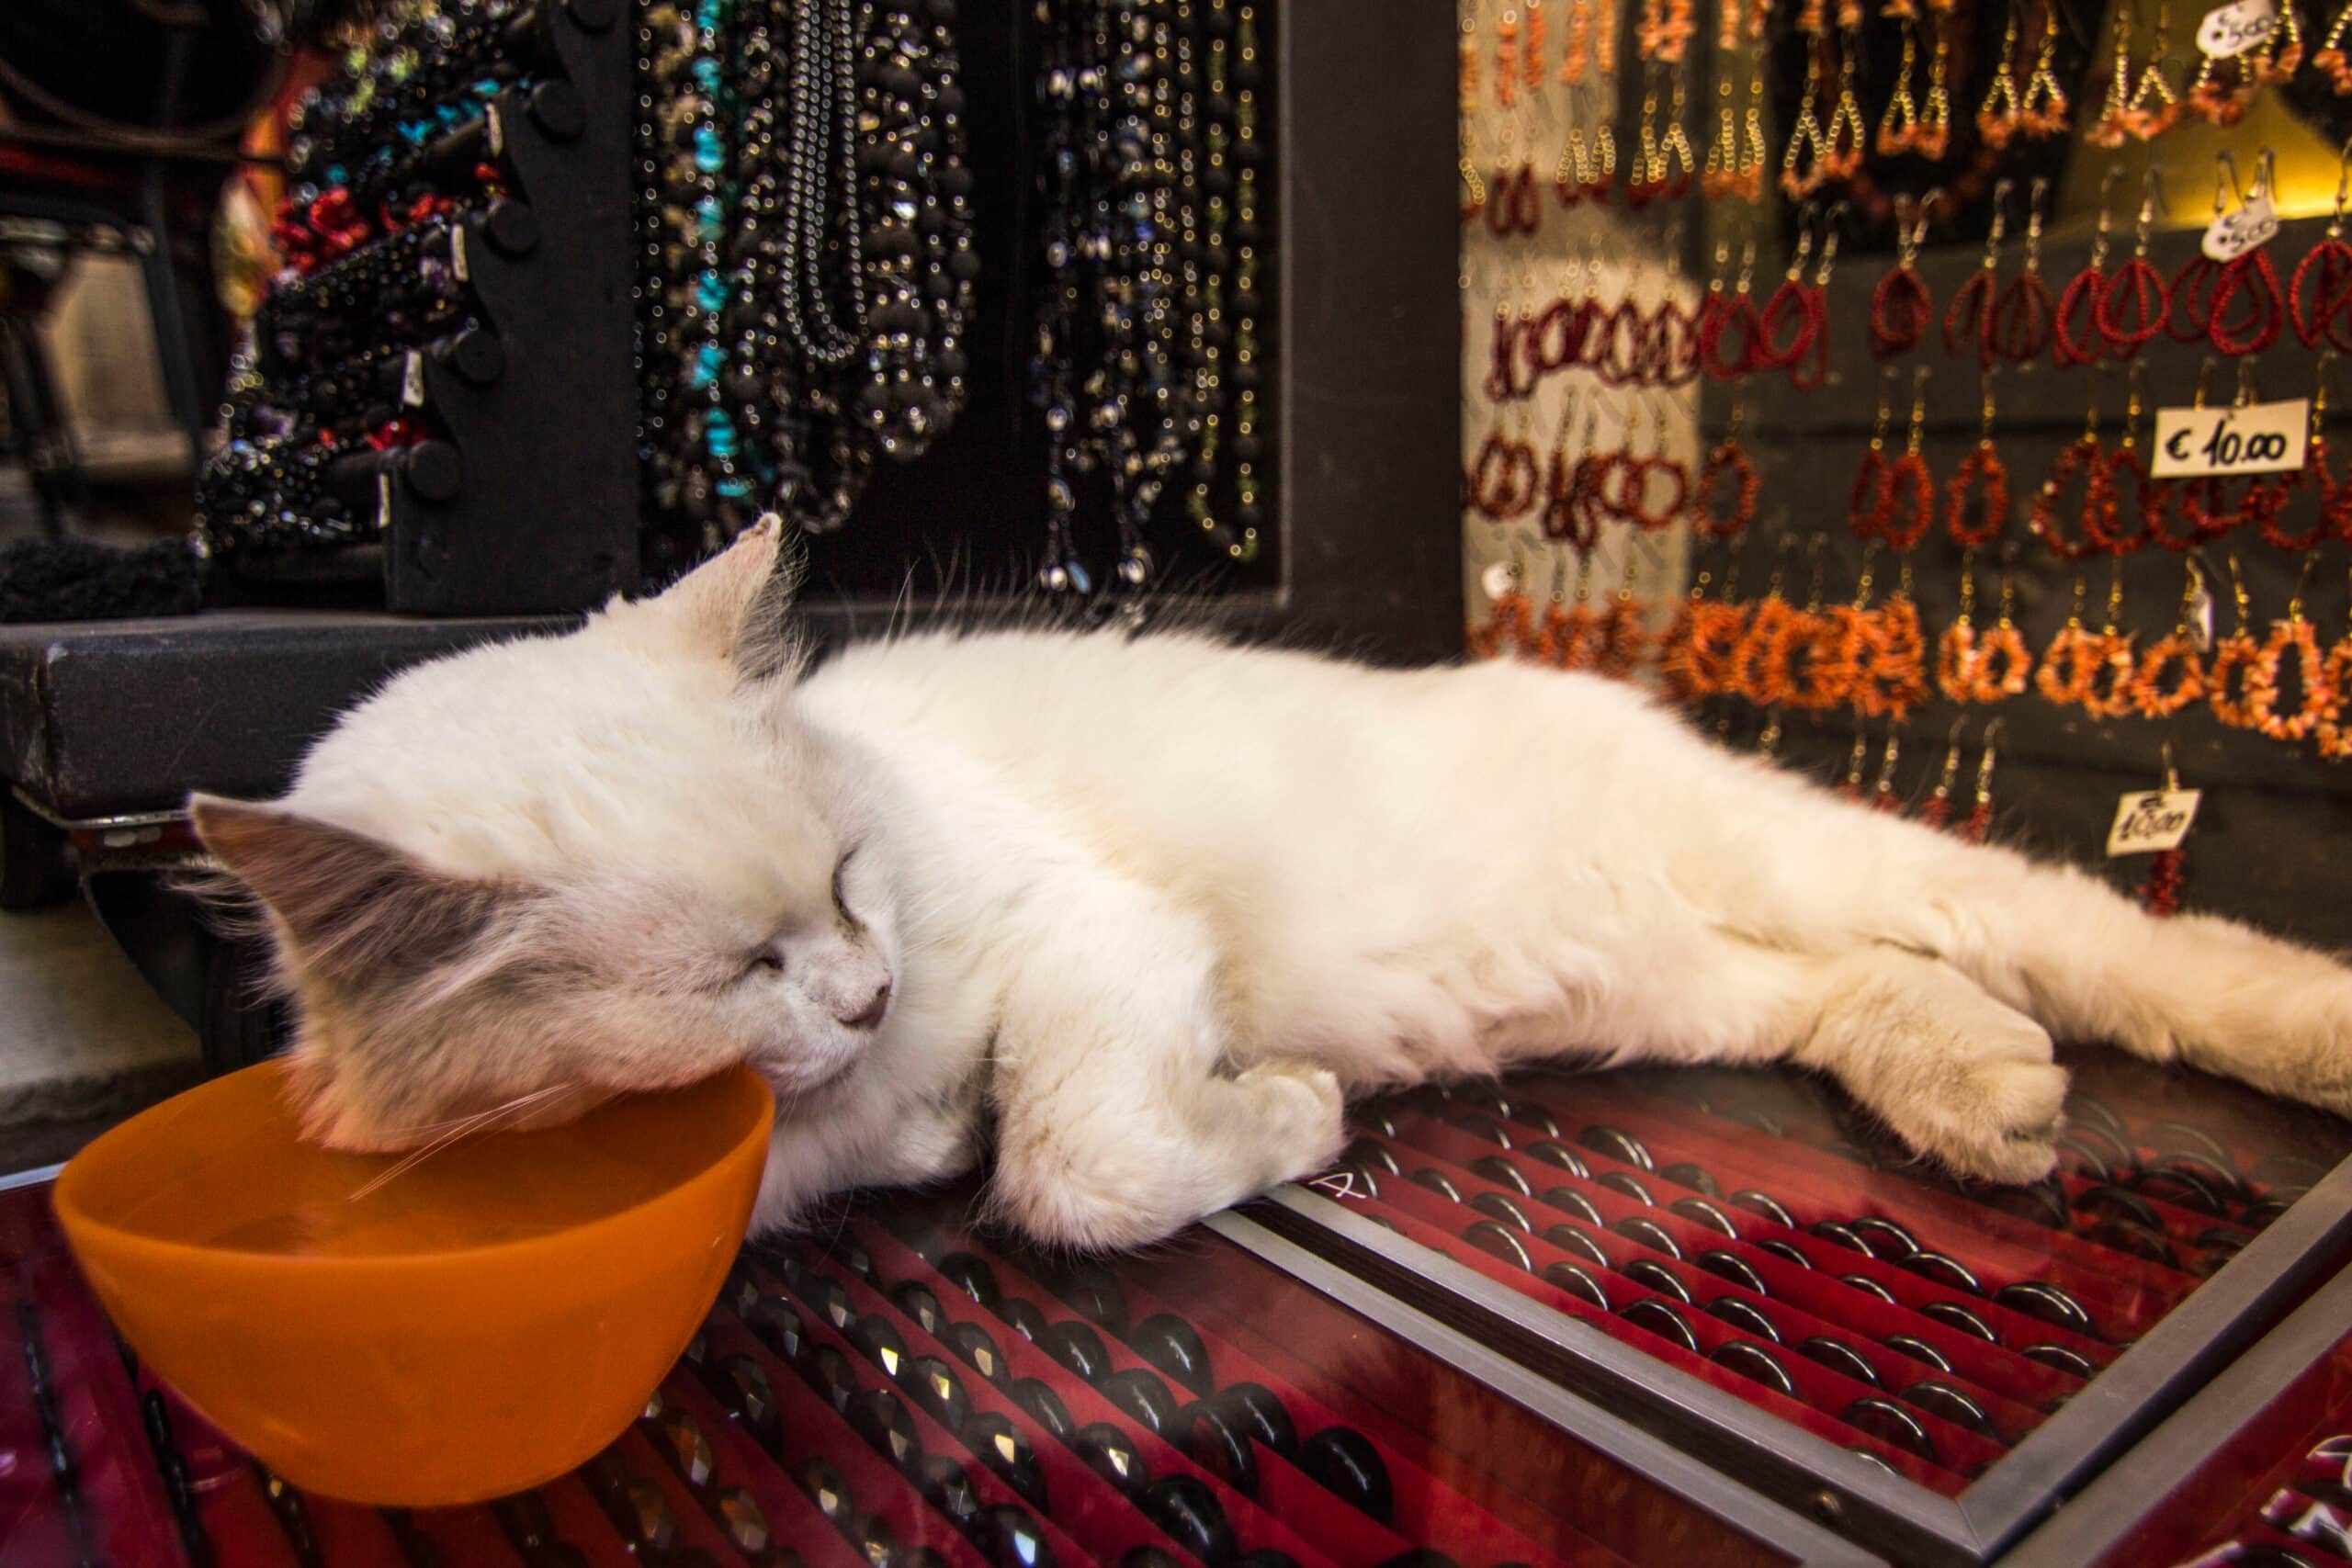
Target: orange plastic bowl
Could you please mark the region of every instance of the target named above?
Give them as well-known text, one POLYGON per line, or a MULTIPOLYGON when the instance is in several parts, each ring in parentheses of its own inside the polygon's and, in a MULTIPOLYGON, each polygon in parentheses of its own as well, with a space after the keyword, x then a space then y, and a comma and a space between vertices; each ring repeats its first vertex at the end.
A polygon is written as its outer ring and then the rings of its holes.
POLYGON ((682 1089, 609 1100, 566 1127, 477 1135, 435 1153, 363 1197, 353 1196, 396 1163, 394 1156, 336 1154, 300 1141, 278 1065, 266 1063, 199 1086, 107 1132, 67 1166, 55 1185, 56 1208, 72 1248, 107 1310, 141 1357, 218 1426, 296 1486, 363 1504, 426 1506, 481 1501, 542 1483, 585 1461, 625 1428, 695 1332, 741 1240, 763 1169, 775 1104, 763 1078, 741 1067, 682 1089))

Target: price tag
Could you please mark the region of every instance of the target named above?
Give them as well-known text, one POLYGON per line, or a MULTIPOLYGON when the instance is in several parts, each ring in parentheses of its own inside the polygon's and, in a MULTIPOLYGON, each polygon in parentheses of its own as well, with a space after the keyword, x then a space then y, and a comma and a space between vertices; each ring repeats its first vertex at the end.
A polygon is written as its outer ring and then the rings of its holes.
MULTIPOLYGON (((503 149, 503 123, 498 106, 494 103, 485 107, 485 138, 489 159, 494 161, 502 155, 503 149)), ((2267 16, 2269 0, 2239 0, 2239 6, 2222 8, 2226 10, 2241 8, 2246 4, 2260 3, 2267 16)))
POLYGON ((2151 474, 2157 479, 2297 470, 2304 467, 2309 426, 2309 400, 2301 399, 2244 406, 2162 409, 2157 412, 2151 474))
POLYGON ((402 376, 401 398, 401 406, 411 408, 422 407, 424 400, 421 354, 414 350, 406 352, 402 376))
POLYGON ((2120 798, 2106 850, 2109 857, 2157 852, 2177 848, 2187 836, 2198 808, 2201 792, 2195 790, 2159 790, 2127 794, 2120 798))
POLYGON ((2273 0, 2237 0, 2208 13, 2199 27, 2197 39, 2199 50, 2216 59, 2234 57, 2267 43, 2278 25, 2273 0))
POLYGON ((463 220, 459 220, 451 225, 450 233, 451 265, 455 277, 461 282, 469 280, 466 246, 467 231, 463 220))
POLYGON ((1482 574, 1481 584, 1488 599, 1498 599, 1516 587, 1518 581, 1518 571, 1510 562, 1497 561, 1490 564, 1482 574))
POLYGON ((2203 237, 2202 249, 2205 255, 2215 262, 2225 264, 2268 241, 2278 232, 2279 223, 2267 194, 2249 197, 2244 204, 2217 217, 2203 237))
POLYGON ((388 532, 391 525, 391 477, 388 468, 379 467, 377 473, 377 500, 376 525, 379 532, 388 532))

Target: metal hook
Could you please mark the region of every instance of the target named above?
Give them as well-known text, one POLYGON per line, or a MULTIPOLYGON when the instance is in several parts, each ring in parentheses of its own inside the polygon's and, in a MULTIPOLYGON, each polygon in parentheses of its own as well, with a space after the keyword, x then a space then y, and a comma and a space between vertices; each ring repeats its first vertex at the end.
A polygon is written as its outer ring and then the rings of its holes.
POLYGON ((2245 197, 2239 182, 2233 153, 2226 147, 2216 150, 2215 187, 2213 200, 2213 212, 2217 217, 2225 210, 2224 193, 2225 188, 2243 206, 2245 197))
POLYGON ((2172 742, 2168 739, 2161 741, 2161 758, 2165 778, 2165 788, 2168 793, 2177 792, 2180 786, 2177 771, 2175 765, 2172 742))

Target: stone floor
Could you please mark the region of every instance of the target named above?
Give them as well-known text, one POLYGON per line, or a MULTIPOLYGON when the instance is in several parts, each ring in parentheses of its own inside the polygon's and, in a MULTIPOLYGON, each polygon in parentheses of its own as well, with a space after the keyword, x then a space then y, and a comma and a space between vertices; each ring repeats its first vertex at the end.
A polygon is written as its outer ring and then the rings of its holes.
POLYGON ((195 1032, 159 1000, 86 908, 78 902, 35 913, 0 914, 0 1172, 55 1162, 121 1116, 197 1081, 200 1069, 195 1032))

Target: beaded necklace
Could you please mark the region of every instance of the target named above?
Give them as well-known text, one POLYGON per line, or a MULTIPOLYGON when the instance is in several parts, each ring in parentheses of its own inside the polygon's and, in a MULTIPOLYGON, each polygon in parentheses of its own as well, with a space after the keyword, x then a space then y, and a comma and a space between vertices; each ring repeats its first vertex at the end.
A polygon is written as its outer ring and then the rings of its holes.
POLYGON ((1047 550, 1037 581, 1049 592, 1091 593, 1092 581, 1077 546, 1074 523, 1088 486, 1099 484, 1118 531, 1119 609, 1132 617, 1157 569, 1148 535, 1173 480, 1183 487, 1182 513, 1230 560, 1254 560, 1263 501, 1258 464, 1259 166, 1263 159, 1255 94, 1261 73, 1254 6, 1227 0, 1095 0, 1075 17, 1042 0, 1034 10, 1044 62, 1038 91, 1046 117, 1039 186, 1046 284, 1038 303, 1032 395, 1043 411, 1047 444, 1047 550))

